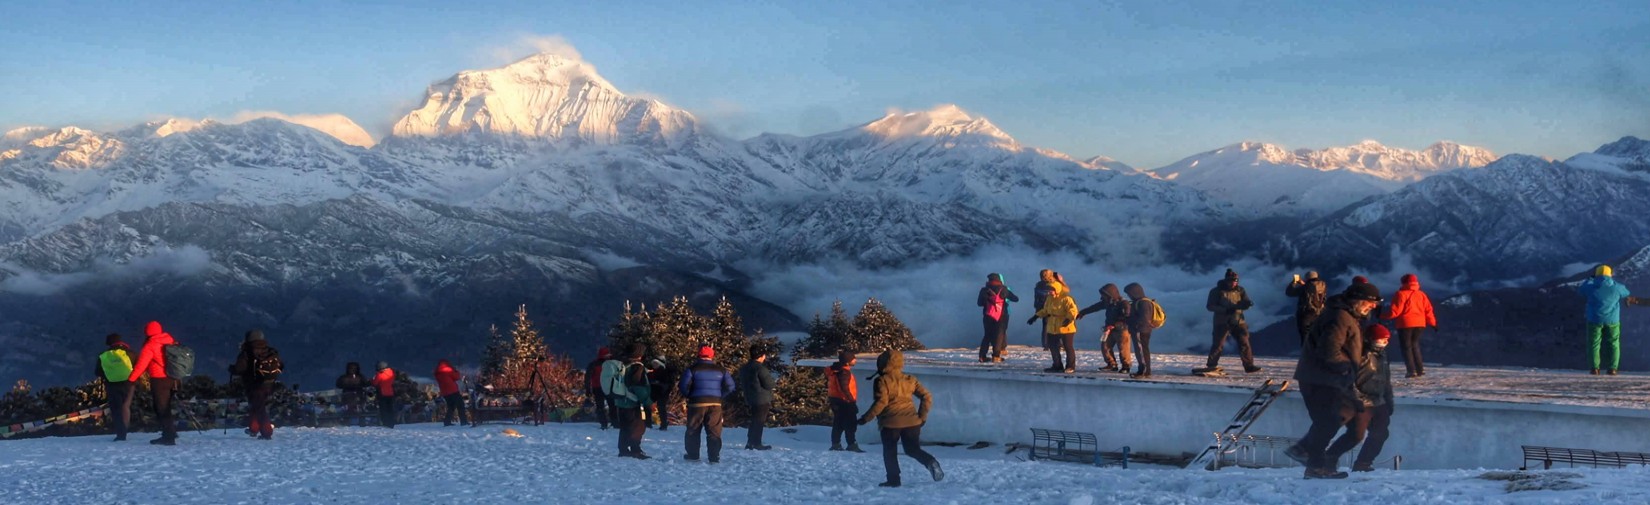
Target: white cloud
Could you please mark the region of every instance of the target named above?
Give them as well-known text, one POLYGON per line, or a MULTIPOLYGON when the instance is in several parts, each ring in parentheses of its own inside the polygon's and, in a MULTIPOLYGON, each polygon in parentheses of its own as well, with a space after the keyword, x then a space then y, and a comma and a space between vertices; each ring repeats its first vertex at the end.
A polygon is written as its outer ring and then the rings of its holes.
POLYGON ((509 63, 536 54, 551 54, 564 58, 577 61, 584 61, 580 52, 568 41, 563 36, 556 35, 522 34, 511 42, 505 45, 490 48, 486 51, 492 63, 499 64, 509 63))
POLYGON ((262 118, 273 118, 312 128, 327 134, 347 144, 363 147, 371 147, 377 143, 372 135, 346 116, 334 113, 324 114, 286 114, 281 112, 248 110, 239 112, 225 122, 235 124, 262 118))
POLYGON ((126 279, 155 273, 186 276, 191 276, 202 272, 212 266, 211 254, 197 246, 188 245, 177 248, 163 247, 153 251, 147 255, 133 258, 124 264, 107 259, 97 259, 90 268, 80 272, 66 273, 38 272, 14 265, 0 265, 5 269, 16 273, 0 282, 0 290, 27 295, 50 295, 95 280, 126 279))

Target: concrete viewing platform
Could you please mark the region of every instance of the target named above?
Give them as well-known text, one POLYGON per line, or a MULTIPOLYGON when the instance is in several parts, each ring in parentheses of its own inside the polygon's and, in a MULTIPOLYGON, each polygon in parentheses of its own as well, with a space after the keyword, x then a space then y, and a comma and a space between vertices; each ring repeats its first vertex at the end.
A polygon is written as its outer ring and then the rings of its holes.
MULTIPOLYGON (((1266 380, 1290 380, 1297 361, 1293 358, 1256 358, 1263 371, 1247 375, 1235 355, 1221 359, 1228 376, 1215 378, 1189 375, 1192 368, 1203 366, 1206 356, 1164 353, 1153 355, 1153 378, 1131 379, 1125 374, 1097 370, 1104 363, 1099 351, 1079 349, 1078 371, 1072 374, 1043 372, 1051 363, 1047 351, 1030 346, 1011 346, 1003 363, 978 363, 976 349, 939 349, 906 353, 906 371, 920 378, 934 395, 935 407, 924 430, 924 439, 955 442, 1029 443, 1033 427, 1096 433, 1103 451, 1113 451, 1127 445, 1136 452, 1170 455, 1199 451, 1227 423, 1256 387, 1266 380)), ((1515 468, 1521 464, 1521 444, 1615 451, 1650 452, 1650 374, 1592 375, 1585 371, 1428 365, 1425 377, 1406 380, 1400 360, 1394 363, 1395 410, 1391 436, 1381 460, 1402 454, 1405 468, 1515 468)), ((1298 437, 1309 423, 1298 394, 1291 390, 1272 405, 1247 434, 1298 437)), ((874 372, 875 355, 862 355, 855 374, 862 379, 874 372)), ((869 383, 861 385, 861 409, 872 403, 869 383)), ((827 366, 833 360, 802 360, 803 366, 827 366)))

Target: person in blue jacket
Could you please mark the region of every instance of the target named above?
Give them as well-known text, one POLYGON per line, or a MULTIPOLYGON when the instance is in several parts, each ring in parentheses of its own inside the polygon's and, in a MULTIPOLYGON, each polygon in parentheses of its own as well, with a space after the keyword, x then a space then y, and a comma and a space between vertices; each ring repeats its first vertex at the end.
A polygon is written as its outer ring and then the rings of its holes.
POLYGON ((684 459, 691 461, 699 460, 701 430, 703 430, 707 445, 709 463, 718 463, 722 444, 721 434, 723 423, 722 400, 734 391, 735 384, 731 375, 714 361, 715 353, 712 347, 704 346, 698 350, 698 361, 684 373, 680 381, 679 390, 688 403, 687 431, 684 442, 686 451, 684 459))
POLYGON ((1630 296, 1629 289, 1614 280, 1611 266, 1601 265, 1594 270, 1594 275, 1585 281, 1578 287, 1578 291, 1586 300, 1586 314, 1588 335, 1590 340, 1591 373, 1595 375, 1599 374, 1601 363, 1601 347, 1607 345, 1610 350, 1610 355, 1608 373, 1615 376, 1618 372, 1620 359, 1620 307, 1630 296))

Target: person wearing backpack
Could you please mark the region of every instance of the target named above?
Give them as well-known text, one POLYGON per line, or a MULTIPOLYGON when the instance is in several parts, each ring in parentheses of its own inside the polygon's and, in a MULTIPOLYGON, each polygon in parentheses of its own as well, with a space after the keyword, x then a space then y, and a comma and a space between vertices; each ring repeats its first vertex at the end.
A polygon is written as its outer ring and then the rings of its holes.
POLYGON ((1080 319, 1087 314, 1105 310, 1105 324, 1101 337, 1101 347, 1106 366, 1100 370, 1126 373, 1130 373, 1132 366, 1132 347, 1130 343, 1130 333, 1126 322, 1133 304, 1125 300, 1115 284, 1108 283, 1100 289, 1101 301, 1079 311, 1077 318, 1080 319))
POLYGON ((1056 281, 1053 285, 1055 292, 1046 300, 1044 306, 1026 324, 1034 324, 1039 317, 1044 321, 1043 331, 1048 337, 1053 364, 1044 372, 1059 373, 1074 373, 1076 369, 1075 336, 1077 331, 1076 320, 1079 311, 1075 302, 1071 297, 1069 288, 1063 283, 1056 281), (1064 366, 1060 365, 1062 348, 1065 352, 1064 366))
POLYGON ((684 441, 686 453, 684 459, 690 461, 699 461, 700 437, 703 430, 707 448, 708 461, 713 464, 719 463, 722 443, 721 435, 723 421, 721 400, 731 394, 735 385, 732 375, 714 362, 715 352, 711 346, 701 346, 698 352, 698 361, 683 374, 679 386, 679 392, 688 402, 687 432, 684 441))
POLYGON ((1150 342, 1154 330, 1163 325, 1165 320, 1161 306, 1154 300, 1146 297, 1142 286, 1137 283, 1131 283, 1124 287, 1124 293, 1130 298, 1131 310, 1125 322, 1133 336, 1138 350, 1139 369, 1131 375, 1131 378, 1150 378, 1152 374, 1150 342))
POLYGON ((850 350, 844 349, 839 352, 839 360, 828 367, 826 374, 829 400, 832 416, 831 440, 830 451, 847 451, 859 453, 865 452, 857 445, 857 427, 856 420, 859 414, 856 378, 852 374, 852 367, 857 363, 857 356, 850 350), (840 442, 845 439, 847 444, 846 449, 840 442))
POLYGON ((133 369, 129 347, 118 333, 111 333, 104 338, 107 350, 99 355, 95 375, 104 382, 106 393, 109 425, 116 435, 114 441, 126 441, 129 427, 131 399, 133 392, 133 382, 128 380, 133 369))
POLYGON ((459 423, 463 424, 465 419, 464 404, 460 388, 458 384, 463 377, 461 373, 455 369, 447 359, 440 359, 432 374, 438 385, 438 392, 446 407, 446 413, 443 419, 443 427, 452 426, 455 415, 459 423))
POLYGON ((1324 310, 1327 298, 1327 283, 1321 279, 1316 271, 1308 271, 1304 279, 1297 274, 1285 291, 1286 296, 1297 298, 1297 305, 1295 316, 1298 333, 1303 346, 1309 328, 1324 310))
POLYGON ((230 368, 231 376, 239 378, 244 388, 248 404, 249 433, 256 436, 261 440, 271 440, 274 428, 268 412, 268 401, 276 382, 284 367, 276 348, 268 345, 261 330, 254 329, 247 332, 235 362, 230 368))
POLYGON ((382 426, 393 429, 396 423, 395 383, 396 373, 386 361, 379 361, 375 368, 377 372, 372 381, 377 397, 376 402, 379 408, 380 421, 382 426))
POLYGON ((176 344, 175 338, 163 331, 161 324, 152 320, 145 327, 146 340, 128 380, 134 382, 146 374, 150 380, 151 396, 154 413, 161 430, 161 437, 149 442, 154 445, 175 445, 177 437, 176 427, 171 406, 172 394, 177 386, 177 380, 168 377, 165 351, 164 347, 176 344))
POLYGON ((586 394, 593 405, 594 415, 598 421, 602 430, 608 430, 610 423, 610 413, 616 414, 616 409, 613 405, 613 401, 603 392, 602 379, 605 364, 612 359, 610 348, 604 346, 598 349, 597 358, 587 365, 585 377, 585 388, 586 394))
POLYGON ((618 439, 619 457, 628 457, 645 460, 651 458, 640 447, 647 425, 646 412, 653 403, 646 368, 643 362, 647 349, 646 345, 638 343, 632 345, 619 371, 613 375, 607 385, 608 394, 613 397, 617 412, 619 435, 618 439))
POLYGON ((898 458, 898 449, 902 445, 907 455, 913 458, 929 470, 934 481, 943 480, 944 474, 937 459, 920 447, 920 434, 932 406, 932 397, 916 377, 903 373, 903 353, 898 350, 883 351, 877 361, 878 372, 873 375, 875 402, 857 422, 862 425, 878 419, 887 481, 878 485, 884 487, 898 487, 902 484, 898 458), (914 404, 913 396, 921 401, 920 407, 914 404))
POLYGON ((749 415, 746 450, 770 450, 771 446, 763 444, 763 433, 773 400, 774 377, 764 363, 768 357, 765 347, 760 344, 753 344, 749 351, 749 361, 738 370, 740 384, 738 388, 742 391, 749 415))
POLYGON ((1008 302, 1019 302, 1018 296, 1004 284, 999 273, 989 273, 986 285, 980 289, 976 302, 983 310, 984 335, 979 348, 979 361, 1001 363, 1003 360, 1002 355, 1007 343, 1006 334, 1009 313, 1008 302), (986 355, 989 349, 991 351, 990 356, 986 355))

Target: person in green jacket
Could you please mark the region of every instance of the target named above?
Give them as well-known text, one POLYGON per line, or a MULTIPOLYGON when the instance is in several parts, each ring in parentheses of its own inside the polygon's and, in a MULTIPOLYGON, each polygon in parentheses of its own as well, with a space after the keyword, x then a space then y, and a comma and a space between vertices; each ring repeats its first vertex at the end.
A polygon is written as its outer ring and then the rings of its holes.
POLYGON ((1586 313, 1588 337, 1590 342, 1591 374, 1598 375, 1601 367, 1601 348, 1607 346, 1610 351, 1608 374, 1614 375, 1618 373, 1620 358, 1620 306, 1630 298, 1630 292, 1625 286, 1615 281, 1611 267, 1607 265, 1599 265, 1595 270, 1593 276, 1579 285, 1578 291, 1586 300, 1586 313))
POLYGON ((900 487, 901 477, 898 461, 898 446, 903 445, 907 455, 917 460, 928 469, 935 481, 943 480, 944 475, 938 460, 920 447, 920 434, 933 403, 929 393, 915 377, 903 373, 903 353, 898 350, 883 351, 877 361, 878 372, 871 377, 874 382, 874 403, 858 421, 861 426, 877 418, 879 425, 887 480, 879 485, 883 487, 900 487), (913 401, 913 397, 922 400, 919 408, 913 401))
POLYGON ((630 457, 643 460, 651 458, 640 447, 647 423, 646 411, 653 405, 646 367, 642 362, 647 350, 646 345, 633 344, 628 354, 619 379, 623 385, 623 389, 613 388, 619 394, 609 393, 617 409, 619 433, 618 439, 619 457, 630 457))

